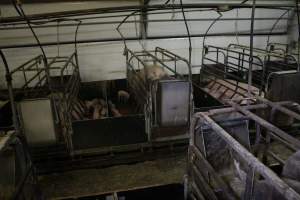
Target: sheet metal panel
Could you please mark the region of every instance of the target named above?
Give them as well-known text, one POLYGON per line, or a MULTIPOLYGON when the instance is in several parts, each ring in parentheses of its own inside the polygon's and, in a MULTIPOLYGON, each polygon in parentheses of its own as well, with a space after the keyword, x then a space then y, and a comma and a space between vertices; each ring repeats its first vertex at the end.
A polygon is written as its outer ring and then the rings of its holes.
POLYGON ((275 102, 288 100, 289 101, 294 101, 298 103, 300 103, 300 92, 299 88, 300 82, 300 73, 298 72, 290 71, 286 71, 284 72, 277 72, 273 73, 272 79, 271 82, 267 96, 268 99, 275 102))
POLYGON ((188 81, 174 80, 162 80, 158 82, 157 99, 157 116, 158 124, 163 127, 178 126, 182 126, 188 124, 189 114, 189 105, 190 91, 189 89, 190 85, 188 81))
POLYGON ((31 100, 26 100, 22 101, 19 105, 21 113, 21 117, 23 125, 26 138, 29 145, 35 145, 52 144, 56 143, 56 138, 54 122, 53 117, 53 113, 50 99, 33 99, 31 100))

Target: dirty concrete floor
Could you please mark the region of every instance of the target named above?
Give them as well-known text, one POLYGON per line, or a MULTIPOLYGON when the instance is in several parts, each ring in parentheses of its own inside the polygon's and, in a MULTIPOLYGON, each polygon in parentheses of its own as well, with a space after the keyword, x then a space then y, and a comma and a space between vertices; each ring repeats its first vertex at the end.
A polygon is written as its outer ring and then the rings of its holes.
POLYGON ((183 177, 186 167, 186 157, 182 155, 177 157, 144 162, 145 163, 138 163, 130 165, 123 165, 100 169, 91 169, 72 171, 60 174, 55 174, 39 177, 41 188, 47 199, 53 199, 61 197, 76 196, 84 196, 90 194, 97 194, 112 191, 117 191, 154 185, 177 183, 182 183, 183 177))

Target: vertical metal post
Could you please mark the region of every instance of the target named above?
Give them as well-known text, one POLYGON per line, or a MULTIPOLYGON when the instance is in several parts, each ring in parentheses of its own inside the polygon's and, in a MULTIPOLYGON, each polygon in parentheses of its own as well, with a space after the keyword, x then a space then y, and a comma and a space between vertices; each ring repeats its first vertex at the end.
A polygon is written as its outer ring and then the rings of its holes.
POLYGON ((12 113, 13 117, 13 123, 16 133, 18 134, 20 130, 19 129, 19 124, 18 120, 17 113, 15 105, 14 96, 13 94, 12 79, 9 69, 7 61, 4 54, 0 48, 0 55, 2 59, 6 73, 6 77, 7 87, 9 95, 9 99, 11 104, 12 113))
POLYGON ((253 36, 254 30, 254 22, 255 12, 256 4, 256 0, 253 0, 252 6, 251 21, 250 38, 250 53, 249 64, 248 81, 248 97, 252 96, 251 95, 252 78, 252 73, 253 57, 253 40, 254 34, 253 36))
POLYGON ((255 168, 250 168, 248 171, 246 179, 246 186, 244 194, 243 200, 250 200, 254 198, 252 198, 253 196, 254 185, 255 173, 255 168))
MULTIPOLYGON (((143 50, 146 50, 147 48, 146 41, 148 34, 147 35, 148 29, 148 17, 147 10, 145 9, 141 9, 140 22, 141 20, 140 27, 140 36, 142 39, 142 46, 143 50)), ((149 2, 149 0, 142 0, 142 2, 140 2, 144 5, 142 6, 147 6, 149 2)))

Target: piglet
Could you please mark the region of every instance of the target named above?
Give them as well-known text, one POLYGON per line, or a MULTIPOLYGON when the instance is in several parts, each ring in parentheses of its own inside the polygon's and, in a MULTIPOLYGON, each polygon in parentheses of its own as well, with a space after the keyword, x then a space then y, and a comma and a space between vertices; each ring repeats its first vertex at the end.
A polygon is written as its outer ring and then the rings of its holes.
POLYGON ((100 119, 101 117, 101 112, 102 106, 100 104, 96 104, 94 107, 93 114, 93 119, 100 119))

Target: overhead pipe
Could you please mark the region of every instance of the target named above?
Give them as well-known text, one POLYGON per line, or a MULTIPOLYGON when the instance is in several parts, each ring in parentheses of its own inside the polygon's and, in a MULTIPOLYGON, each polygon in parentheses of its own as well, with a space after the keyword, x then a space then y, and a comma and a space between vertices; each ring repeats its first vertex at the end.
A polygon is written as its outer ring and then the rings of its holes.
MULTIPOLYGON (((107 21, 103 22, 86 22, 81 24, 81 26, 101 25, 112 24, 118 24, 122 21, 107 21)), ((183 19, 158 19, 154 20, 142 20, 145 22, 155 23, 172 22, 181 22, 185 20, 183 19)), ((28 27, 26 26, 19 26, 19 27, 14 24, 9 24, 1 26, 3 27, 2 29, 0 26, 0 30, 13 30, 24 29, 28 29, 28 27), (8 27, 8 26, 12 26, 13 27, 8 27)), ((249 21, 252 19, 250 18, 238 18, 240 19, 232 18, 222 18, 217 21, 232 21, 236 20, 241 21, 249 21)), ((186 21, 197 22, 209 21, 213 21, 215 19, 213 18, 201 18, 197 19, 193 18, 195 19, 186 19, 186 21)), ((37 28, 52 28, 57 27, 57 25, 35 25, 32 27, 37 28)), ((255 21, 274 21, 274 18, 266 17, 264 18, 255 18, 255 21)), ((64 27, 77 26, 77 23, 69 23, 67 24, 62 24, 58 25, 61 27, 64 27)), ((141 20, 129 20, 124 22, 125 23, 139 23, 143 21, 141 20)), ((282 20, 289 20, 289 18, 280 18, 279 21, 282 20)))
MULTIPOLYGON (((34 24, 40 25, 45 24, 52 22, 62 21, 79 20, 83 21, 84 20, 99 19, 116 18, 125 17, 129 15, 127 14, 117 14, 119 15, 114 14, 114 15, 91 16, 74 18, 70 19, 66 18, 57 19, 42 21, 31 22, 34 24)), ((177 10, 173 10, 167 11, 164 10, 159 12, 154 10, 154 12, 147 11, 148 15, 155 15, 180 13, 182 12, 177 9, 177 10)), ((185 13, 193 12, 197 12, 212 11, 212 9, 188 9, 190 10, 185 10, 185 13)), ((16 22, 12 23, 4 23, 0 24, 3 26, 10 25, 17 25, 28 24, 25 22, 16 22)), ((131 16, 138 16, 140 15, 138 12, 134 14, 131 14, 131 16)), ((238 18, 242 20, 245 19, 250 19, 248 18, 238 18)), ((181 20, 179 19, 173 19, 176 20, 181 20)), ((228 18, 224 18, 225 20, 228 18)), ((129 21, 131 20, 127 20, 125 21, 129 21)), ((192 20, 194 19, 189 19, 192 20)))
MULTIPOLYGON (((100 8, 81 10, 58 12, 30 15, 27 16, 29 20, 41 20, 55 18, 59 18, 77 16, 84 15, 105 14, 117 12, 128 12, 145 10, 149 11, 154 10, 160 10, 179 9, 184 8, 184 9, 207 8, 217 8, 225 6, 232 9, 237 8, 252 8, 252 4, 229 3, 198 3, 194 4, 183 4, 182 6, 179 4, 174 4, 152 5, 140 5, 130 6, 112 7, 100 8)), ((294 4, 270 4, 260 4, 256 6, 256 8, 275 9, 282 9, 284 10, 294 8, 294 4)), ((22 21, 25 20, 21 17, 6 17, 0 19, 0 23, 6 23, 22 21)))
MULTIPOLYGON (((123 41, 123 38, 106 38, 100 39, 102 38, 98 38, 94 39, 82 40, 77 40, 77 44, 97 43, 112 42, 118 42, 123 41)), ((185 34, 183 35, 174 35, 154 36, 148 36, 147 39, 150 40, 171 39, 183 39, 189 37, 185 34)), ((35 47, 39 46, 35 43, 29 43, 27 44, 7 45, 0 46, 0 49, 25 48, 23 47, 35 47)), ((210 33, 212 34, 208 34, 205 36, 235 36, 236 33, 210 33)), ((43 46, 53 46, 57 45, 57 42, 45 42, 40 44, 43 46)), ((254 36, 268 36, 270 32, 259 32, 257 33, 253 33, 254 36)), ((129 41, 135 41, 140 40, 143 38, 139 37, 126 37, 125 39, 129 41)), ((60 41, 60 45, 63 45, 74 44, 74 41, 60 41)), ((270 35, 275 35, 279 36, 281 35, 285 35, 288 33, 285 31, 283 32, 274 32, 270 35)), ((203 37, 206 35, 204 34, 191 34, 190 37, 194 38, 199 37, 203 37)), ((240 36, 249 36, 249 33, 239 33, 240 36)))

